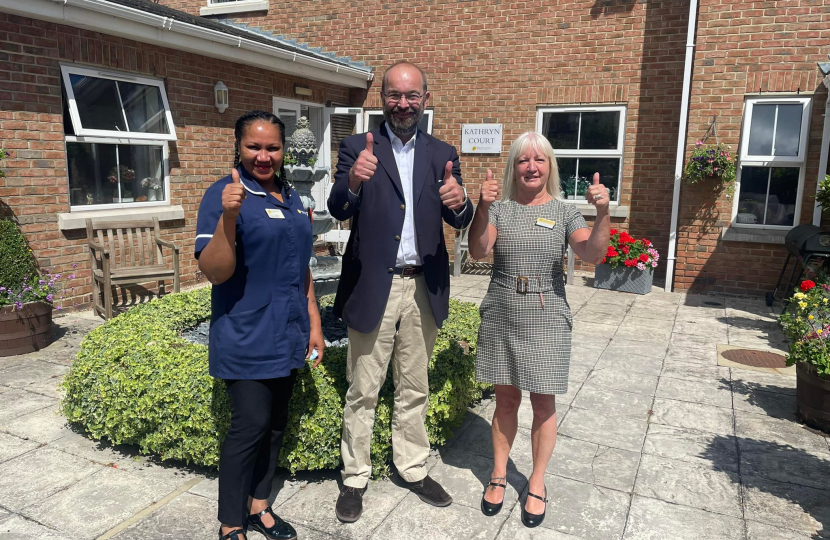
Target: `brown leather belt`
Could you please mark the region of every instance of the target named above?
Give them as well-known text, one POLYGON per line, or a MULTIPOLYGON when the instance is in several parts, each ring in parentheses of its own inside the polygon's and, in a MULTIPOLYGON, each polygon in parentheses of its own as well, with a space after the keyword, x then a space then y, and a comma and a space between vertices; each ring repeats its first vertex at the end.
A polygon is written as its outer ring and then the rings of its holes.
POLYGON ((419 275, 423 273, 423 269, 422 266, 409 266, 405 267, 394 267, 394 274, 399 275, 403 277, 410 277, 419 275))

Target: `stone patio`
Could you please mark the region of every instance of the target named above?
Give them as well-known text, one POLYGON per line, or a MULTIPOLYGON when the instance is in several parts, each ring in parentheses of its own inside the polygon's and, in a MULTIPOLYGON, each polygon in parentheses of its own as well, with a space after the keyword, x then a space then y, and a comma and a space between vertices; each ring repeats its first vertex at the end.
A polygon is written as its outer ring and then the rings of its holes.
MULTIPOLYGON (((485 518, 479 510, 480 497, 491 468, 490 424, 494 403, 487 399, 472 409, 451 443, 432 452, 430 474, 444 484, 456 501, 449 508, 432 508, 389 480, 371 483, 365 497, 365 514, 355 525, 340 524, 333 515, 339 475, 334 471, 277 478, 276 511, 296 526, 301 539, 499 539, 754 540, 830 538, 830 443, 828 437, 795 423, 795 377, 718 365, 718 344, 783 352, 787 347, 772 313, 761 301, 654 291, 646 297, 596 290, 582 278, 567 290, 574 317, 574 342, 569 392, 558 399, 560 437, 548 470, 549 506, 544 524, 535 530, 522 527, 517 499, 531 471, 529 399, 523 403, 510 466, 505 507, 497 517, 485 518)), ((55 387, 70 365, 84 334, 101 322, 87 314, 73 314, 57 319, 58 339, 48 348, 30 355, 0 359, 0 537, 49 540, 92 539, 144 540, 216 538, 216 477, 208 472, 139 457, 134 448, 109 448, 72 432, 57 413, 59 395, 55 387)), ((485 275, 463 275, 452 282, 453 297, 479 303, 490 279, 485 275)))

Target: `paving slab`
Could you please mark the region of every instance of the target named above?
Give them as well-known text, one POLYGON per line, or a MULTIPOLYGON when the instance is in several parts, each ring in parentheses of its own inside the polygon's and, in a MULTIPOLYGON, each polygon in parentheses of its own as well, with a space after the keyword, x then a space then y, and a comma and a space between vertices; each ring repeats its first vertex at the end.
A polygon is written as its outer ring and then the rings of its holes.
POLYGON ((438 540, 454 540, 459 538, 481 540, 495 538, 502 524, 508 517, 507 513, 489 517, 483 515, 480 509, 475 509, 462 505, 453 504, 448 507, 438 508, 421 502, 415 494, 409 494, 389 515, 383 522, 368 538, 380 540, 423 540, 427 538, 438 540))
POLYGON ((49 443, 71 433, 66 424, 66 419, 60 414, 58 406, 54 405, 22 416, 18 418, 0 422, 0 430, 19 437, 26 438, 41 443, 49 443))
POLYGON ((736 416, 736 434, 738 438, 739 447, 750 446, 760 443, 764 443, 804 450, 821 455, 830 455, 824 435, 805 426, 785 420, 738 412, 736 416))
POLYGON ((668 340, 664 341, 653 340, 647 343, 640 341, 626 339, 623 337, 615 337, 605 350, 606 354, 619 357, 630 356, 653 359, 662 359, 665 357, 669 344, 668 340))
POLYGON ((41 444, 32 440, 28 440, 9 434, 0 432, 0 464, 25 453, 33 450, 41 446, 41 444))
MULTIPOLYGON (((295 523, 332 535, 352 540, 367 538, 403 500, 411 492, 394 484, 389 480, 371 482, 363 498, 364 508, 362 516, 356 523, 348 524, 341 523, 335 516, 335 506, 339 491, 338 480, 330 479, 317 482, 310 482, 297 494, 280 507, 280 516, 291 523, 295 523)), ((416 502, 424 506, 428 506, 416 498, 416 502)))
POLYGON ((649 422, 653 423, 713 433, 726 436, 734 435, 732 410, 714 406, 660 398, 656 398, 652 407, 653 412, 649 422))
POLYGON ((808 540, 815 537, 804 534, 802 532, 786 529, 755 521, 746 520, 747 536, 747 540, 808 540))
POLYGON ((581 335, 583 339, 590 339, 601 338, 610 339, 615 335, 618 329, 618 324, 603 324, 595 322, 591 322, 575 320, 574 322, 573 331, 574 335, 581 335))
POLYGON ((796 391, 796 377, 778 374, 773 374, 750 370, 742 369, 732 369, 731 372, 733 386, 738 393, 745 393, 751 390, 788 394, 795 395, 796 391))
POLYGON ((623 337, 628 340, 639 341, 644 341, 650 343, 654 341, 668 341, 671 336, 672 330, 675 324, 674 319, 642 319, 631 317, 627 317, 619 327, 618 336, 623 337))
POLYGON ((779 481, 821 489, 830 489, 830 452, 813 452, 786 445, 775 444, 763 441, 739 439, 741 466, 741 473, 779 481))
POLYGON ((516 506, 510 516, 504 523, 500 532, 495 540, 580 540, 582 537, 567 534, 541 526, 534 528, 527 528, 522 524, 520 516, 520 507, 516 506))
POLYGON ((5 540, 21 539, 46 540, 74 540, 70 536, 66 535, 59 531, 49 528, 30 520, 16 515, 14 515, 0 522, 0 539, 5 540))
POLYGON ((653 396, 656 391, 658 380, 657 376, 652 376, 640 373, 628 372, 610 368, 604 369, 595 369, 590 374, 585 383, 586 387, 596 387, 619 391, 641 394, 647 396, 653 396))
POLYGON ((0 395, 0 422, 11 420, 32 412, 57 404, 57 399, 17 388, 13 388, 1 394, 0 395))
POLYGON ((633 488, 640 458, 640 453, 608 447, 559 435, 556 446, 547 468, 546 473, 625 492, 630 492, 633 488))
POLYGON ((610 538, 621 538, 631 497, 625 493, 565 478, 548 475, 546 479, 549 500, 546 512, 546 517, 541 526, 589 540, 606 540, 610 538))
POLYGON ((715 344, 721 342, 726 344, 726 339, 719 339, 713 336, 687 334, 674 331, 670 339, 671 346, 676 350, 700 349, 709 350, 716 350, 715 344))
MULTIPOLYGON (((733 406, 736 411, 752 413, 796 422, 796 397, 790 394, 751 390, 743 394, 740 388, 736 388, 733 392, 733 406)), ((733 382, 733 389, 737 386, 733 382)))
POLYGON ((653 398, 647 395, 611 390, 592 385, 586 385, 577 395, 570 406, 577 408, 603 411, 609 414, 619 416, 630 416, 643 419, 647 419, 653 398))
POLYGON ((695 508, 669 503, 660 500, 634 495, 623 540, 744 540, 744 528, 742 519, 713 513, 695 508))
POLYGON ((647 426, 647 420, 624 416, 611 415, 601 411, 577 409, 571 409, 560 427, 560 433, 567 436, 581 440, 633 452, 641 452, 647 426))
POLYGON ((626 319, 630 319, 643 321, 648 320, 669 320, 673 321, 676 317, 677 313, 677 306, 665 304, 645 305, 635 303, 631 307, 628 312, 626 319))
POLYGON ((666 377, 680 379, 688 379, 692 380, 696 379, 709 381, 714 380, 723 380, 727 385, 731 378, 730 369, 708 363, 704 364, 691 362, 674 357, 664 360, 661 376, 666 377))
POLYGON ((71 533, 71 537, 93 539, 175 490, 175 486, 157 481, 151 477, 134 474, 112 468, 103 468, 94 474, 86 477, 66 489, 26 507, 22 511, 23 515, 32 519, 36 519, 45 525, 71 533))
POLYGON ((74 484, 84 478, 100 471, 102 467, 91 462, 50 448, 44 447, 25 454, 0 464, 0 505, 16 512, 27 506, 34 504, 74 484))
POLYGON ((718 323, 710 322, 706 319, 699 319, 684 321, 680 320, 678 315, 678 320, 675 322, 674 333, 695 335, 698 336, 705 336, 709 341, 724 342, 728 342, 728 325, 724 323, 718 323))
POLYGON ((732 408, 732 394, 729 380, 680 379, 667 377, 662 377, 657 388, 656 397, 710 405, 726 408, 732 408))
POLYGON ((31 385, 37 384, 41 384, 46 380, 52 380, 56 386, 60 382, 60 378, 68 371, 68 367, 66 366, 38 360, 28 360, 24 362, 0 372, 0 378, 6 386, 17 388, 24 388, 31 385))
POLYGON ((739 476, 737 472, 726 471, 696 463, 674 460, 653 455, 643 455, 640 465, 634 490, 636 494, 703 510, 741 518, 742 514, 739 476))
MULTIPOLYGON (((654 377, 660 376, 663 366, 663 362, 662 358, 657 358, 649 357, 633 354, 622 354, 609 347, 602 355, 594 368, 598 370, 609 369, 619 371, 642 374, 654 377)), ((650 344, 643 342, 644 346, 650 344)))
MULTIPOLYGON (((217 519, 218 503, 215 499, 211 500, 188 493, 184 493, 129 527, 114 536, 114 540, 165 540, 204 539, 215 538, 219 529, 219 523, 217 519)), ((250 535, 251 540, 256 539, 255 533, 250 535)))
MULTIPOLYGON (((276 509, 307 485, 308 480, 303 480, 296 478, 289 478, 287 470, 278 470, 272 485, 272 490, 268 500, 272 507, 276 509)), ((201 496, 211 500, 218 500, 218 479, 214 473, 188 490, 188 493, 201 496)), ((332 476, 337 473, 331 472, 332 476)))
POLYGON ((792 529, 804 534, 824 538, 830 537, 830 491, 820 490, 798 485, 774 481, 745 474, 742 478, 744 486, 745 514, 746 519, 764 523, 781 528, 792 529))
POLYGON ((731 435, 725 436, 692 429, 669 426, 655 423, 650 423, 643 450, 644 454, 654 455, 713 468, 737 472, 739 468, 738 448, 736 438, 731 435))

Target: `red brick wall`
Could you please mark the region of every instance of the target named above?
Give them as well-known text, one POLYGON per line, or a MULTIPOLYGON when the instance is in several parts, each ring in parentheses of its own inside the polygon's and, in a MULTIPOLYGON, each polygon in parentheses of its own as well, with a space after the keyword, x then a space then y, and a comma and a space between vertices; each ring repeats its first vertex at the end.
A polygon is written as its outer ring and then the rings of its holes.
MULTIPOLYGON (((409 58, 427 71, 434 110, 434 135, 460 148, 461 123, 504 123, 504 147, 501 156, 461 155, 462 171, 470 194, 477 203, 478 188, 490 166, 500 178, 509 145, 521 132, 535 129, 537 106, 622 103, 628 105, 621 203, 632 207, 630 220, 614 223, 638 236, 649 236, 663 253, 667 249, 671 204, 671 194, 678 125, 688 0, 566 0, 562 2, 532 2, 417 0, 403 5, 395 2, 272 1, 269 13, 251 17, 227 16, 366 63, 376 68, 376 80, 364 107, 380 107, 378 92, 383 71, 393 61, 409 58)), ((159 0, 162 4, 198 15, 205 0, 159 0)), ((451 249, 452 235, 448 229, 447 236, 451 249)))
MULTIPOLYGON (((719 139, 737 151, 741 133, 742 111, 746 95, 799 92, 803 95, 813 95, 807 165, 800 223, 811 223, 819 160, 821 135, 827 94, 815 62, 825 61, 830 48, 830 3, 810 0, 764 1, 701 0, 687 144, 689 150, 705 133, 716 114, 719 139)), ((678 255, 675 285, 677 289, 762 294, 773 289, 787 253, 782 245, 721 241, 721 230, 731 222, 733 202, 724 195, 714 196, 710 185, 684 185, 682 189, 678 255)))
POLYGON ((182 285, 195 284, 200 278, 192 255, 195 234, 196 214, 203 192, 210 184, 228 173, 233 161, 233 123, 239 115, 254 108, 272 111, 272 96, 292 97, 293 83, 313 88, 313 102, 333 101, 347 104, 351 98, 349 89, 277 74, 263 70, 68 27, 0 13, 0 142, 11 154, 2 165, 7 177, 0 179, 0 211, 10 209, 17 218, 40 264, 56 273, 70 274, 74 269, 77 278, 68 282, 63 306, 89 306, 91 295, 89 259, 84 230, 62 231, 58 230, 57 213, 69 211, 68 186, 64 140, 59 63, 64 62, 115 69, 164 78, 178 139, 170 144, 171 203, 185 208, 185 220, 176 222, 162 222, 162 236, 177 243, 181 248, 182 285), (213 85, 220 79, 229 87, 230 108, 220 115, 214 106, 213 85))

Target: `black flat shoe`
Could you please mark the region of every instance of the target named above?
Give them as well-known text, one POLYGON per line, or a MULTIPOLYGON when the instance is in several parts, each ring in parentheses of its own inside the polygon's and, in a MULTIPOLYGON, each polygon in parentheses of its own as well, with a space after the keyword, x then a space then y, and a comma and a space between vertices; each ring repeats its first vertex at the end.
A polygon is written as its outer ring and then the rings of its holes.
POLYGON ((506 490, 506 483, 499 483, 498 481, 506 482, 506 477, 495 477, 490 479, 488 486, 485 487, 481 502, 481 510, 485 516, 493 516, 499 513, 503 506, 504 495, 501 502, 497 503, 492 503, 486 500, 485 497, 487 490, 491 487, 500 487, 506 490))
MULTIPOLYGON (((533 528, 538 526, 543 522, 546 511, 541 514, 533 514, 526 511, 526 497, 525 502, 522 506, 522 513, 521 518, 524 525, 529 528, 533 528)), ((532 497, 541 500, 547 504, 548 503, 546 485, 545 488, 545 496, 544 498, 529 492, 529 485, 527 493, 528 497, 532 497)))
POLYGON ((255 530, 263 535, 270 540, 294 540, 298 537, 294 528, 275 514, 270 506, 257 514, 249 515, 247 521, 249 528, 255 530), (263 523, 261 518, 266 514, 270 514, 274 521, 274 525, 270 527, 266 527, 263 523))
POLYGON ((248 540, 244 530, 240 528, 239 529, 235 529, 224 535, 222 535, 221 528, 220 526, 219 535, 219 540, 248 540))

